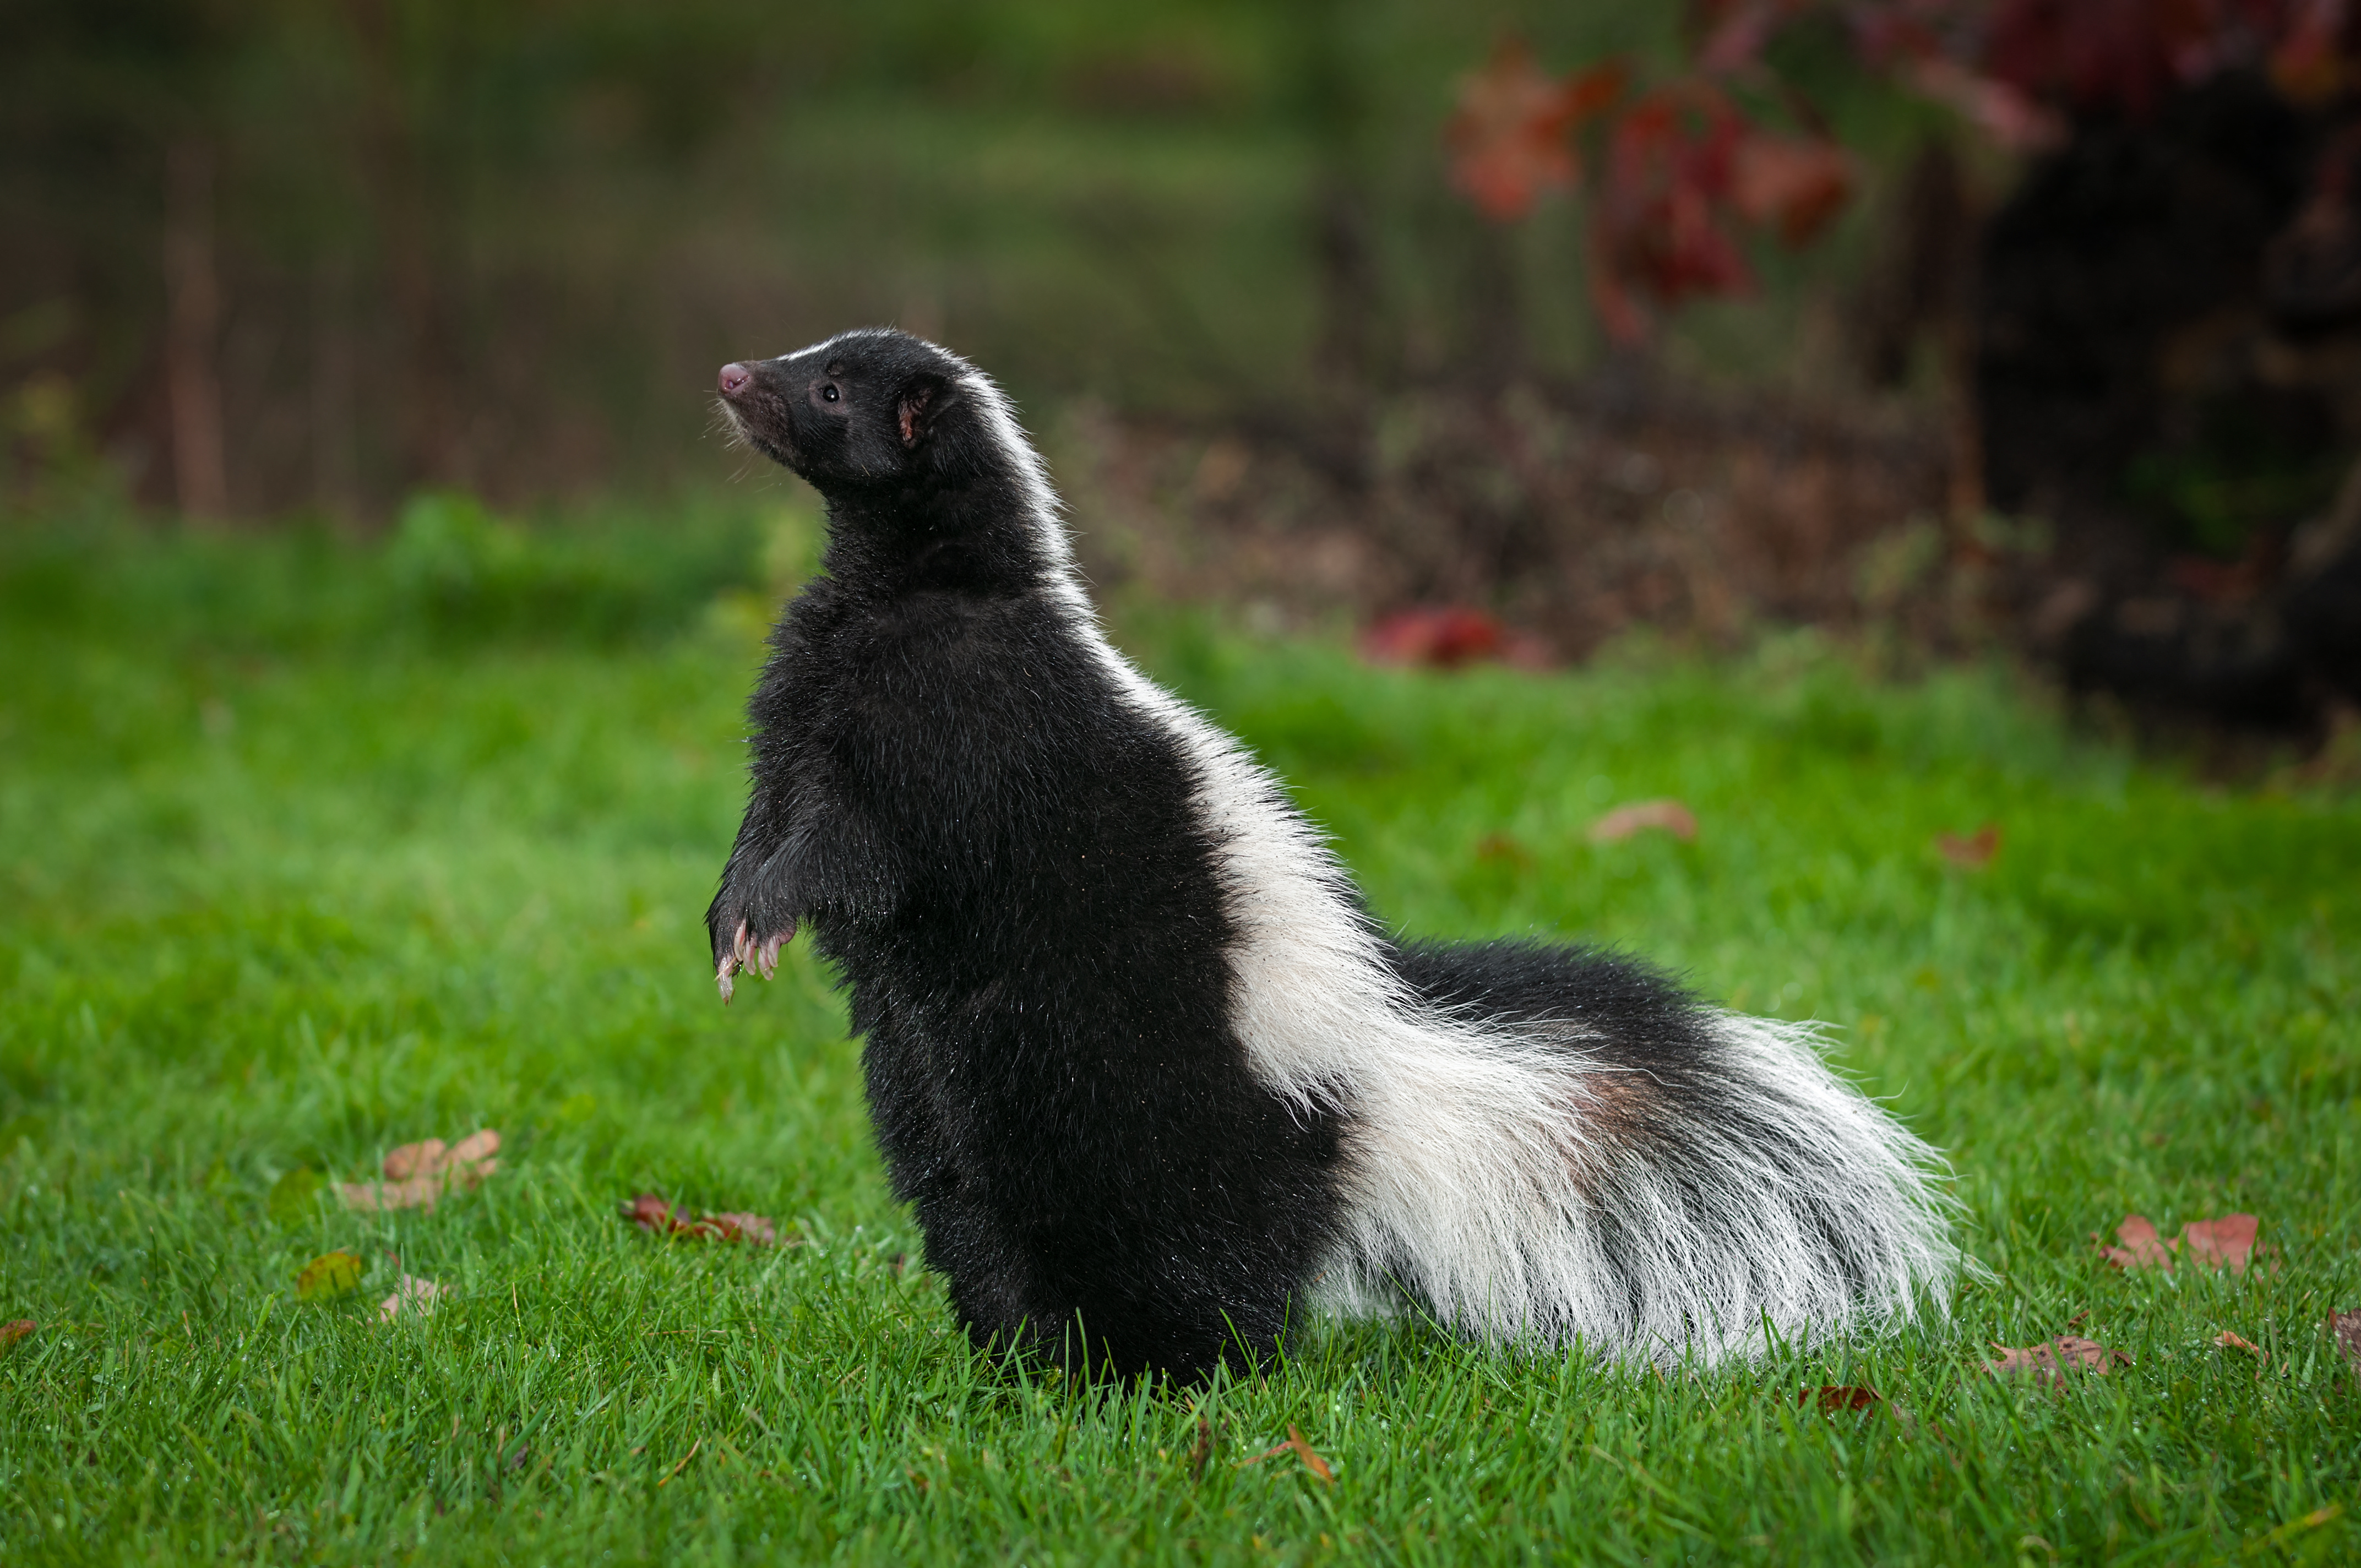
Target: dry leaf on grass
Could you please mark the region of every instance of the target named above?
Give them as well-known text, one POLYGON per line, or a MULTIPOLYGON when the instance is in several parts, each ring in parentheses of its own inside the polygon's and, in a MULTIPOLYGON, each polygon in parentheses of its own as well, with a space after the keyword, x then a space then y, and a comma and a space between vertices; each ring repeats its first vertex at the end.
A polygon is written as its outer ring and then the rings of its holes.
POLYGON ((322 1299, 348 1293, 357 1288, 364 1266, 362 1258, 348 1251, 337 1250, 314 1257, 296 1276, 297 1296, 302 1300, 322 1299))
POLYGON ((2191 1222, 2184 1225, 2180 1240, 2188 1248, 2191 1258, 2215 1267, 2226 1266, 2235 1274, 2243 1274, 2256 1252, 2257 1217, 2251 1214, 2235 1213, 2217 1220, 2191 1222))
POLYGON ((2332 1311, 2325 1321, 2325 1325, 2356 1376, 2361 1376, 2361 1310, 2347 1311, 2332 1311))
POLYGON ((1216 1438, 1214 1429, 1207 1418, 1202 1415, 1197 1418, 1197 1435, 1190 1455, 1190 1472, 1192 1482, 1201 1481, 1206 1465, 1214 1452, 1216 1438))
POLYGON ((2002 841, 2002 831, 1997 824, 1985 823, 1972 835, 1963 837, 1947 832, 1938 833, 1934 841, 1938 852, 1952 864, 1969 870, 1982 870, 1988 866, 1996 856, 2002 841))
POLYGON ((1587 837, 1593 844, 1625 840, 1646 829, 1663 829, 1687 842, 1696 839, 1698 825, 1693 813, 1684 804, 1673 799, 1656 799, 1619 806, 1598 818, 1588 829, 1587 837))
POLYGON ((2093 1242, 2101 1246, 2108 1262, 2118 1268, 2161 1266, 2169 1270, 2173 1265, 2171 1252, 2160 1239, 2153 1223, 2142 1215, 2131 1214, 2116 1228, 2120 1246, 2107 1246, 2092 1234, 2093 1242))
POLYGON ((2080 1336, 2061 1335, 2042 1343, 2022 1348, 1993 1345, 2001 1353, 2000 1359, 1984 1364, 1988 1370, 1997 1376, 2029 1376, 2038 1384, 2055 1389, 2062 1387, 2067 1372, 2089 1369, 2103 1376, 2116 1365, 2132 1365, 2128 1354, 2080 1336))
POLYGON ((1242 1463, 1249 1465, 1290 1451, 1298 1456, 1308 1470, 1324 1484, 1333 1484, 1333 1472, 1327 1462, 1312 1448, 1295 1425, 1290 1424, 1288 1440, 1242 1463))
POLYGON ((438 1138, 401 1146, 387 1154, 382 1163, 383 1181, 338 1184, 339 1196, 346 1208, 365 1212, 420 1208, 433 1209, 448 1190, 473 1188, 497 1171, 500 1135, 494 1129, 481 1129, 450 1146, 438 1138))
POLYGON ((1821 1413, 1833 1414, 1849 1410, 1874 1410, 1882 1407, 1882 1397, 1872 1388, 1863 1386, 1821 1386, 1817 1388, 1806 1387, 1799 1390, 1797 1403, 1799 1408, 1816 1406, 1821 1413))
POLYGON ((686 1209, 676 1209, 655 1194, 642 1193, 623 1208, 623 1215, 644 1231, 659 1235, 683 1235, 759 1245, 777 1245, 779 1240, 774 1222, 763 1215, 741 1212, 721 1212, 690 1216, 686 1209))
POLYGON ((2092 1238, 2111 1266, 2120 1268, 2174 1267, 2176 1254, 2185 1247, 2189 1257, 2214 1268, 2227 1267, 2234 1274, 2243 1274, 2257 1251, 2256 1238, 2258 1222, 2253 1214, 2235 1213, 2214 1220, 2192 1221, 2184 1225, 2181 1234, 2169 1242, 2162 1241, 2153 1222, 2136 1213, 2128 1215, 2116 1229, 2120 1245, 2108 1246, 2093 1234, 2092 1238))
POLYGON ((402 1273, 394 1292, 380 1302, 378 1314, 379 1321, 390 1321, 403 1314, 419 1317, 431 1316, 437 1299, 449 1294, 449 1288, 431 1280, 402 1273))
POLYGON ((2268 1362, 2268 1354, 2253 1343, 2234 1332, 2225 1330, 2216 1336, 2213 1343, 2219 1348, 2242 1350, 2257 1357, 2258 1362, 2268 1362))
POLYGON ((19 1319, 0 1323, 0 1351, 10 1349, 36 1332, 38 1326, 34 1321, 27 1319, 19 1319))

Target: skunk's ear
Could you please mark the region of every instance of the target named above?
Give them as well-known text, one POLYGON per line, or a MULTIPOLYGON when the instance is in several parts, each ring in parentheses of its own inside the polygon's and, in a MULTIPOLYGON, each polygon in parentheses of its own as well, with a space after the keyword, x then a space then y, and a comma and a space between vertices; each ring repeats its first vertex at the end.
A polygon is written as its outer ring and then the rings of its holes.
POLYGON ((914 378, 904 386, 897 400, 898 429, 905 449, 914 447, 928 435, 951 397, 950 386, 944 378, 931 374, 923 374, 914 378))

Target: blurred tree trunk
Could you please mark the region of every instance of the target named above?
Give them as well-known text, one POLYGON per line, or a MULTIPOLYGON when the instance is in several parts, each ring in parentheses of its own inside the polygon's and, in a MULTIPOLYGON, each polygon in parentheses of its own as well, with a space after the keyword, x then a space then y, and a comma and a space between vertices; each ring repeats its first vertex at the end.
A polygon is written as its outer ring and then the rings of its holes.
POLYGON ((1337 0, 1312 0, 1297 10, 1297 40, 1303 119, 1312 148, 1312 169, 1308 191, 1309 224, 1319 316, 1313 367, 1325 392, 1347 403, 1360 402, 1379 373, 1377 346, 1381 294, 1371 236, 1370 199, 1366 164, 1366 94, 1349 42, 1350 10, 1337 0))
POLYGON ((340 246, 325 250, 313 261, 311 304, 311 373, 310 403, 311 477, 313 503, 325 513, 346 521, 357 516, 362 507, 356 444, 357 423, 356 402, 357 358, 354 338, 354 273, 350 254, 340 246))
POLYGON ((427 159, 406 85, 390 0, 355 0, 352 10, 363 77, 362 164, 368 203, 380 244, 386 282, 399 334, 399 444, 404 482, 464 486, 470 480, 449 311, 440 268, 444 250, 435 213, 456 194, 429 191, 427 159))
POLYGON ((167 151, 162 270, 168 303, 164 358, 175 498, 184 514, 216 518, 227 512, 228 502, 218 355, 222 306, 214 228, 216 157, 209 143, 192 137, 173 143, 167 151))

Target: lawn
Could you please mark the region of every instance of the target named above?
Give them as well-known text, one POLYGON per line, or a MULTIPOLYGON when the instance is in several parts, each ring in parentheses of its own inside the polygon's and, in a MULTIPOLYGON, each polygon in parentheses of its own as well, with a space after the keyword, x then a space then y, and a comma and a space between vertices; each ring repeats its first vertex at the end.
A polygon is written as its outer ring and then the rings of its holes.
POLYGON ((169 1561, 1234 1560, 2330 1561, 2361 1549, 2361 1385, 2320 1327, 2331 1308, 2361 1308, 2361 798, 2294 781, 2221 787, 2075 729, 1997 667, 1881 684, 1809 637, 1768 637, 1748 659, 1713 663, 1638 649, 1571 674, 1378 673, 1325 642, 1259 641, 1170 612, 1120 617, 1120 640, 1284 771, 1393 924, 1436 934, 1578 932, 1653 955, 1733 1006, 1829 1024, 1834 1058, 1949 1154, 1977 1277, 1943 1326, 1671 1378, 1399 1327, 1309 1325, 1269 1376, 1192 1390, 1075 1389, 971 1353, 880 1175, 839 998, 799 943, 775 981, 716 1001, 700 917, 741 803, 738 718, 767 603, 811 547, 795 516, 592 522, 561 540, 506 531, 456 505, 420 512, 388 547, 17 531, 0 550, 0 1316, 38 1325, 0 1355, 0 1558, 12 1563, 169 1561), (398 1144, 491 1126, 505 1139, 498 1174, 428 1212, 350 1213, 334 1197, 398 1144), (2244 1275, 2110 1271, 2089 1240, 2134 1211, 2178 1227, 2239 1210, 2257 1214, 2271 1259, 2244 1275), (642 1234, 619 1211, 638 1192, 776 1219, 775 1248, 642 1234), (2071 1332, 2131 1357, 2054 1393, 1984 1372, 1986 1357, 2071 1332), (1609 806, 1661 795, 1686 802, 1702 830, 1594 846, 1585 828, 1609 806), (367 1263, 357 1291, 304 1300, 297 1274, 335 1248, 367 1263), (1988 867, 1953 866, 1932 840, 1993 821, 2004 838, 1988 867), (403 1272, 449 1289, 432 1315, 377 1316, 403 1272), (1799 1387, 1873 1387, 1868 1412, 1798 1410, 1799 1387))

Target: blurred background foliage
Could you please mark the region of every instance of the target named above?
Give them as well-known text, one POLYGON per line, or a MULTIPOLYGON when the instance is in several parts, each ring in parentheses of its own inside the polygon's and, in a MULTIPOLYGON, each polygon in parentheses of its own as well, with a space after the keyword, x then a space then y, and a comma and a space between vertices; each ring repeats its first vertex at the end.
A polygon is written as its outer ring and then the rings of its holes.
MULTIPOLYGON (((884 0, 856 7, 608 0, 358 0, 331 6, 247 0, 9 0, 0 66, 0 340, 20 466, 78 441, 108 455, 146 499, 253 516, 301 509, 382 520, 418 485, 465 486, 502 499, 714 477, 706 395, 715 365, 882 320, 945 339, 992 368, 1033 408, 1084 393, 1124 411, 1204 417, 1265 410, 1309 421, 1345 383, 1433 375, 1484 360, 1571 371, 1595 354, 1572 231, 1561 214, 1515 233, 1489 227, 1447 188, 1441 136, 1457 79, 1507 30, 1556 59, 1676 49, 1679 12, 1656 6, 1159 0, 1116 8, 1051 0, 884 0), (214 382, 219 472, 175 473, 173 375, 214 382)), ((1737 309, 1696 331, 1729 362, 1773 363, 1782 314, 1737 309)), ((1914 112, 1889 93, 1853 117, 1914 112)))
POLYGON ((0 512, 55 529, 159 514, 324 528, 445 559, 465 504, 608 533, 631 506, 739 510, 751 539, 797 488, 721 443, 709 406, 715 367, 883 321, 947 342, 1012 389, 1076 505, 1093 581, 1146 599, 1221 599, 1267 626, 1362 625, 1418 606, 1468 606, 1509 627, 1487 645, 1576 660, 1638 629, 1720 649, 1801 622, 1856 637, 1902 663, 2003 644, 2053 664, 2075 689, 2319 738, 2361 696, 2361 487, 2334 500, 2361 428, 2361 226, 2345 192, 2361 43, 2345 5, 2149 3, 2079 11, 2030 1, 1510 0, 1477 8, 1429 0, 880 0, 849 8, 718 0, 0 0, 0 512), (1509 38, 1542 86, 1618 60, 1634 84, 1715 82, 1782 135, 1787 173, 1817 171, 1808 246, 1752 237, 1643 335, 1600 331, 1600 236, 1620 234, 1624 268, 1686 265, 1644 203, 1607 225, 1617 187, 1598 147, 1588 186, 1495 223, 1455 186, 1451 126, 1499 73, 1509 38), (2265 15, 2321 34, 2300 103, 2235 53, 2174 79, 2173 28, 2229 39, 2265 15), (1919 58, 1952 70, 1950 98, 1876 62, 1863 28, 1919 18, 1950 28, 1919 58), (2051 60, 2151 60, 2162 85, 2128 106, 2084 95, 2051 60), (1972 107, 2008 83, 2063 139, 2010 145, 1972 107), (2300 322, 2270 303, 2272 256, 2303 290, 2300 322))

